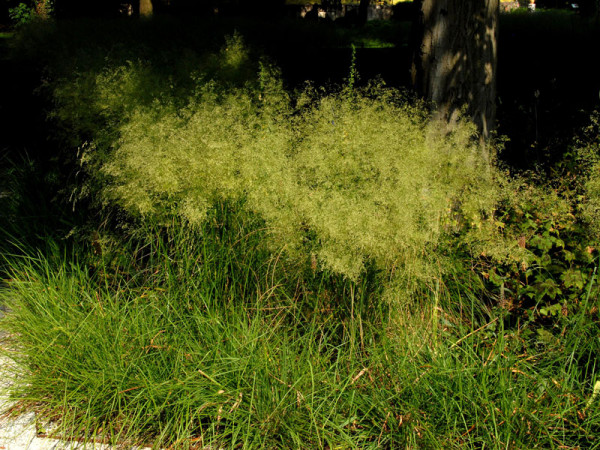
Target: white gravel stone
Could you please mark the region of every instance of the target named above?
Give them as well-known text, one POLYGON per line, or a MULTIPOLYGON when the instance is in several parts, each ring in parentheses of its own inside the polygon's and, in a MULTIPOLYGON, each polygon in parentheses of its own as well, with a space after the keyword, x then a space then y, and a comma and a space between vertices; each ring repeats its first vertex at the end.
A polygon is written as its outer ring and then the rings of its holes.
POLYGON ((8 396, 8 390, 17 375, 16 366, 12 361, 4 356, 0 355, 0 450, 59 450, 74 449, 89 450, 93 449, 102 450, 108 450, 112 447, 102 444, 84 444, 77 442, 64 441, 56 439, 40 437, 37 434, 36 423, 36 418, 33 412, 23 414, 15 418, 4 417, 5 413, 12 406, 8 396))

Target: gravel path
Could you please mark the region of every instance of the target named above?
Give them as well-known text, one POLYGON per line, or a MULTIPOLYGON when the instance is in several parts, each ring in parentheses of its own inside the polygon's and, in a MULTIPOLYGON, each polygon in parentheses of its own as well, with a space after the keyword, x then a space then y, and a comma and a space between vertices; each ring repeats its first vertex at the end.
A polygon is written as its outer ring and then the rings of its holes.
POLYGON ((5 411, 11 406, 8 400, 6 391, 13 381, 15 376, 14 371, 14 365, 11 361, 0 355, 0 450, 47 450, 75 448, 67 443, 52 439, 45 439, 37 436, 34 413, 28 413, 20 416, 15 419, 10 419, 2 417, 1 413, 5 411))
POLYGON ((38 437, 36 429, 36 418, 33 412, 24 414, 16 418, 11 418, 3 417, 3 413, 9 409, 11 404, 7 396, 7 390, 15 379, 15 366, 13 362, 5 357, 0 355, 0 450, 63 450, 70 449, 89 450, 93 449, 100 450, 111 450, 112 447, 102 444, 91 444, 85 445, 78 442, 74 442, 62 441, 57 439, 38 437))
MULTIPOLYGON (((68 442, 55 439, 39 437, 36 430, 36 418, 33 412, 24 414, 16 418, 11 418, 3 417, 4 413, 10 408, 11 404, 7 395, 7 390, 15 380, 16 375, 15 364, 9 359, 0 354, 0 450, 52 450, 75 449, 89 449, 108 450, 112 447, 100 444, 90 444, 86 445, 76 442, 68 442)), ((2 339, 6 336, 5 332, 1 330, 1 323, 4 312, 0 308, 0 347, 2 344, 2 339)))
MULTIPOLYGON (((74 441, 66 441, 38 436, 36 428, 36 418, 33 412, 24 414, 16 418, 10 418, 3 417, 5 412, 11 407, 7 391, 18 375, 15 364, 9 359, 0 354, 0 450, 64 450, 68 449, 89 450, 111 450, 115 448, 105 444, 96 443, 84 444, 74 441)), ((3 312, 0 308, 0 349, 3 341, 7 333, 1 330, 3 312)), ((150 448, 133 447, 128 450, 150 450, 150 448)), ((206 447, 205 450, 216 450, 216 447, 206 447)))
MULTIPOLYGON (((34 413, 27 413, 15 418, 10 419, 2 416, 11 405, 7 397, 7 390, 15 378, 15 367, 14 363, 5 357, 0 355, 0 450, 65 450, 69 449, 86 450, 112 450, 115 448, 108 445, 98 443, 84 444, 74 441, 64 441, 52 438, 38 437, 36 429, 36 418, 34 413)), ((133 447, 128 450, 150 450, 149 448, 145 448, 133 447)))

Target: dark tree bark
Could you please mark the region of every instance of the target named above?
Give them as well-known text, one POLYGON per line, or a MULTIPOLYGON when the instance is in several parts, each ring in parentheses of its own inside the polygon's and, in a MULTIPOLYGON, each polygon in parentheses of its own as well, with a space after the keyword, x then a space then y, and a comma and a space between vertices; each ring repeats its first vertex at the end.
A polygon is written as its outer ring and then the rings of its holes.
POLYGON ((150 17, 153 13, 153 5, 152 0, 139 0, 139 15, 142 17, 150 17))
POLYGON ((117 0, 54 0, 53 4, 56 17, 61 19, 66 18, 93 17, 114 17, 118 16, 121 3, 127 3, 127 1, 117 0))
POLYGON ((437 113, 451 125, 455 122, 463 109, 475 122, 484 138, 489 137, 490 132, 495 128, 497 45, 499 6, 499 0, 421 0, 417 28, 417 44, 411 73, 414 86, 425 98, 433 102, 437 109, 437 113))
POLYGON ((358 14, 358 21, 360 25, 365 25, 368 19, 368 11, 370 3, 370 0, 360 0, 358 14))

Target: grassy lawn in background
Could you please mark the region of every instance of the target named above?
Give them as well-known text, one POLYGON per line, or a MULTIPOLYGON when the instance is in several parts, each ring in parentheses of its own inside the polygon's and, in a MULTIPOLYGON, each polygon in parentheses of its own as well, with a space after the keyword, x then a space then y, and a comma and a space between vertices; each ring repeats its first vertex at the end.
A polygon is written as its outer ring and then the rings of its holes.
POLYGON ((15 33, 9 32, 0 32, 0 58, 4 59, 7 57, 6 54, 8 46, 10 41, 13 37, 15 33))

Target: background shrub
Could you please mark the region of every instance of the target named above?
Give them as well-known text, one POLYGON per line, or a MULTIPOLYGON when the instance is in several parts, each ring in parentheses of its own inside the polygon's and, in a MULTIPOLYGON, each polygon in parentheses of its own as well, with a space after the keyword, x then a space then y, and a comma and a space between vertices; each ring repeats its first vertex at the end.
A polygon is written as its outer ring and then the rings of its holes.
POLYGON ((9 8, 9 16, 11 20, 16 27, 20 27, 27 24, 31 22, 35 16, 35 10, 24 3, 19 3, 18 5, 12 8, 9 8))

